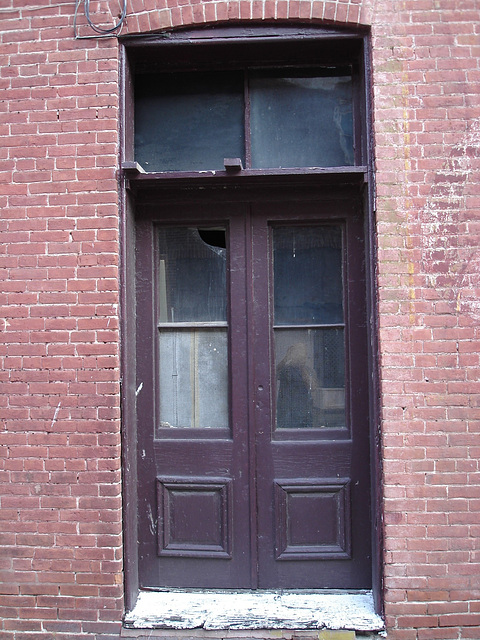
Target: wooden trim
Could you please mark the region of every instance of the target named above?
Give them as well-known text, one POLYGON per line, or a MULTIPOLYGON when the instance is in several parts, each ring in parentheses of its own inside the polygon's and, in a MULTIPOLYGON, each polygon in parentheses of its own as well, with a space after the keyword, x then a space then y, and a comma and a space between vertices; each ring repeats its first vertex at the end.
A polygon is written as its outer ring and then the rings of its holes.
POLYGON ((243 170, 233 174, 226 171, 217 171, 170 173, 137 173, 127 181, 126 187, 141 198, 148 197, 154 192, 161 193, 174 190, 197 191, 216 189, 226 192, 242 191, 256 189, 264 189, 270 187, 281 190, 288 187, 313 188, 335 186, 341 186, 346 188, 350 186, 364 185, 368 179, 368 167, 363 165, 358 167, 344 167, 309 169, 275 170, 243 170))
POLYGON ((299 38, 312 38, 316 40, 323 40, 353 38, 362 38, 364 33, 368 32, 368 27, 359 26, 354 29, 347 26, 337 26, 328 28, 320 26, 302 25, 270 25, 249 24, 245 25, 225 26, 214 26, 198 29, 168 31, 140 37, 136 35, 127 35, 119 38, 123 44, 137 48, 148 47, 174 43, 184 43, 214 41, 213 42, 250 40, 252 39, 266 41, 291 39, 297 42, 299 38))
POLYGON ((134 156, 134 79, 130 60, 127 55, 125 50, 122 46, 121 53, 121 88, 120 92, 121 104, 121 143, 120 147, 121 159, 121 164, 123 171, 126 171, 129 165, 131 167, 134 156))
POLYGON ((136 373, 134 364, 136 360, 135 345, 135 294, 134 236, 135 232, 132 206, 128 199, 128 195, 122 189, 120 232, 121 251, 120 256, 120 345, 121 381, 122 448, 123 515, 124 533, 124 559, 125 603, 127 612, 135 606, 139 588, 137 558, 137 528, 136 524, 137 502, 137 493, 135 485, 131 483, 131 478, 136 476, 136 410, 135 395, 136 373))
POLYGON ((367 30, 335 29, 323 29, 319 27, 281 26, 267 26, 256 25, 236 27, 232 26, 183 31, 179 30, 146 36, 127 36, 120 39, 128 53, 129 60, 134 73, 183 70, 217 69, 250 68, 269 66, 318 66, 318 64, 334 65, 352 63, 355 59, 362 63, 362 51, 364 36, 367 30), (152 52, 161 49, 161 55, 152 58, 152 52))
MULTIPOLYGON (((266 176, 273 177, 277 176, 282 177, 294 175, 309 176, 322 176, 327 175, 333 177, 347 176, 356 181, 360 175, 366 182, 367 178, 368 167, 364 165, 359 166, 317 167, 310 168, 268 169, 239 169, 239 173, 235 177, 249 178, 266 176)), ((127 174, 128 173, 130 178, 140 183, 147 183, 155 181, 170 181, 187 180, 206 181, 223 178, 232 177, 230 171, 212 170, 185 172, 146 172, 138 162, 122 162, 122 171, 127 174)))
MULTIPOLYGON (((122 443, 123 524, 124 538, 124 567, 125 607, 128 612, 135 607, 139 586, 137 556, 137 529, 136 525, 137 499, 136 487, 128 480, 136 474, 136 452, 135 365, 135 320, 134 316, 135 300, 134 236, 135 232, 133 208, 123 177, 119 175, 120 207, 119 215, 120 241, 119 288, 120 294, 120 340, 122 443)), ((122 47, 120 61, 121 86, 120 91, 120 124, 121 158, 130 146, 133 155, 133 138, 128 123, 132 120, 128 115, 132 113, 133 105, 130 71, 125 51, 122 47)))
POLYGON ((368 179, 364 193, 365 220, 366 226, 365 235, 367 306, 367 316, 370 324, 369 337, 369 369, 371 373, 370 412, 371 433, 370 440, 372 502, 372 587, 376 612, 380 615, 384 615, 384 585, 383 520, 383 472, 381 438, 381 417, 380 372, 378 332, 379 322, 378 307, 377 266, 378 262, 377 251, 376 200, 374 137, 373 132, 373 89, 371 85, 372 69, 371 40, 365 35, 363 49, 363 64, 360 72, 364 74, 363 82, 365 89, 365 95, 363 99, 366 142, 365 146, 366 161, 368 168, 368 179))

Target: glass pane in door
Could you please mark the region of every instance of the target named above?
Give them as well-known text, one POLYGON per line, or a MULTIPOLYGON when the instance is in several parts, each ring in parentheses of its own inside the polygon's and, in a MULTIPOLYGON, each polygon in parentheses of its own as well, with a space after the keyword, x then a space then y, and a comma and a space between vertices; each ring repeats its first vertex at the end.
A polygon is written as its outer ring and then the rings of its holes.
POLYGON ((275 343, 276 387, 276 428, 283 429, 345 427, 345 386, 344 363, 344 328, 292 329, 278 329, 274 331, 275 343))
POLYGON ((274 325, 334 324, 343 323, 342 243, 342 231, 340 225, 300 226, 278 227, 273 230, 274 288, 274 325))
POLYGON ((274 327, 276 394, 276 428, 283 429, 345 427, 345 366, 342 257, 342 229, 340 225, 278 227, 273 229, 274 327))
POLYGON ((175 228, 159 228, 158 234, 157 295, 158 318, 160 323, 197 322, 226 322, 226 306, 227 302, 226 283, 226 232, 224 228, 173 227, 175 228))
POLYGON ((226 286, 226 265, 227 257, 225 228, 195 228, 179 227, 158 229, 157 285, 156 289, 158 329, 158 428, 227 428, 229 411, 228 394, 228 340, 226 316, 227 293, 226 286))
POLYGON ((159 335, 159 382, 160 392, 159 396, 160 428, 178 427, 201 428, 226 428, 228 424, 228 360, 227 329, 192 329, 178 331, 162 330, 159 335))

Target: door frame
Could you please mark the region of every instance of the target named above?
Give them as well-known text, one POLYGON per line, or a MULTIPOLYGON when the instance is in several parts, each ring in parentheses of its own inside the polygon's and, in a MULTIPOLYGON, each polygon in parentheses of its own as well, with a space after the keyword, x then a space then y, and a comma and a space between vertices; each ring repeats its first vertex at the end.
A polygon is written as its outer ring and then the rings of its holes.
POLYGON ((364 201, 367 308, 369 328, 368 347, 370 386, 369 402, 370 412, 371 487, 372 523, 372 574, 374 599, 377 613, 383 614, 382 496, 381 479, 382 475, 380 429, 380 398, 378 344, 377 331, 378 324, 376 286, 376 237, 374 203, 373 145, 369 80, 371 75, 370 42, 367 30, 350 31, 303 26, 289 27, 237 27, 222 29, 209 34, 205 30, 172 32, 166 40, 161 35, 124 39, 121 46, 121 117, 120 121, 122 170, 119 176, 120 218, 120 293, 122 452, 123 475, 125 596, 126 610, 133 609, 138 595, 137 532, 136 518, 137 506, 136 488, 132 478, 136 478, 136 420, 135 331, 134 302, 135 298, 134 263, 135 213, 139 203, 161 197, 163 201, 202 197, 208 184, 208 191, 215 192, 219 201, 230 199, 237 191, 250 190, 257 193, 269 185, 281 200, 284 188, 298 188, 299 198, 311 198, 313 192, 346 189, 360 190, 364 201), (132 140, 133 93, 130 63, 133 58, 146 58, 159 53, 165 44, 184 52, 193 40, 208 47, 214 37, 236 44, 256 39, 260 42, 271 41, 272 34, 277 36, 276 42, 298 43, 306 39, 339 50, 350 42, 360 43, 360 74, 364 89, 363 97, 360 101, 361 116, 364 120, 364 160, 361 166, 347 173, 322 171, 312 175, 299 172, 286 178, 272 175, 248 177, 223 176, 217 180, 201 180, 191 177, 178 180, 165 180, 154 184, 138 171, 138 167, 127 159, 132 140))

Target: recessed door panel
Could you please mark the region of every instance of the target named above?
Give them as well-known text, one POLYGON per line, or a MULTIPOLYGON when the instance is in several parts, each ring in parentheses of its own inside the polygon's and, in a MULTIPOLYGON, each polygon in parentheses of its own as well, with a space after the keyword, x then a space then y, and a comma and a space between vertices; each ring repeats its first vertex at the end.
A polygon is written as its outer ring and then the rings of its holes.
POLYGON ((275 480, 275 526, 277 533, 276 560, 312 560, 351 559, 350 480, 338 478, 300 478, 293 481, 275 480))
POLYGON ((195 557, 231 559, 231 548, 232 530, 230 514, 232 510, 231 497, 231 478, 212 478, 207 476, 203 478, 189 477, 157 478, 157 516, 158 556, 174 556, 180 558, 195 557))

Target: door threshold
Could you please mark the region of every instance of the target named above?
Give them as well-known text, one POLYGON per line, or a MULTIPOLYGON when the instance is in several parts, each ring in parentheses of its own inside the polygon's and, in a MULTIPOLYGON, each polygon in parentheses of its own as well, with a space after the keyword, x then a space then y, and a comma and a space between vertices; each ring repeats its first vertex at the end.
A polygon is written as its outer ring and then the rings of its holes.
POLYGON ((205 590, 189 591, 172 589, 167 591, 140 591, 134 610, 125 614, 124 627, 134 629, 202 629, 207 630, 252 629, 321 629, 381 632, 384 628, 384 621, 375 612, 372 591, 301 590, 223 591, 205 590))

